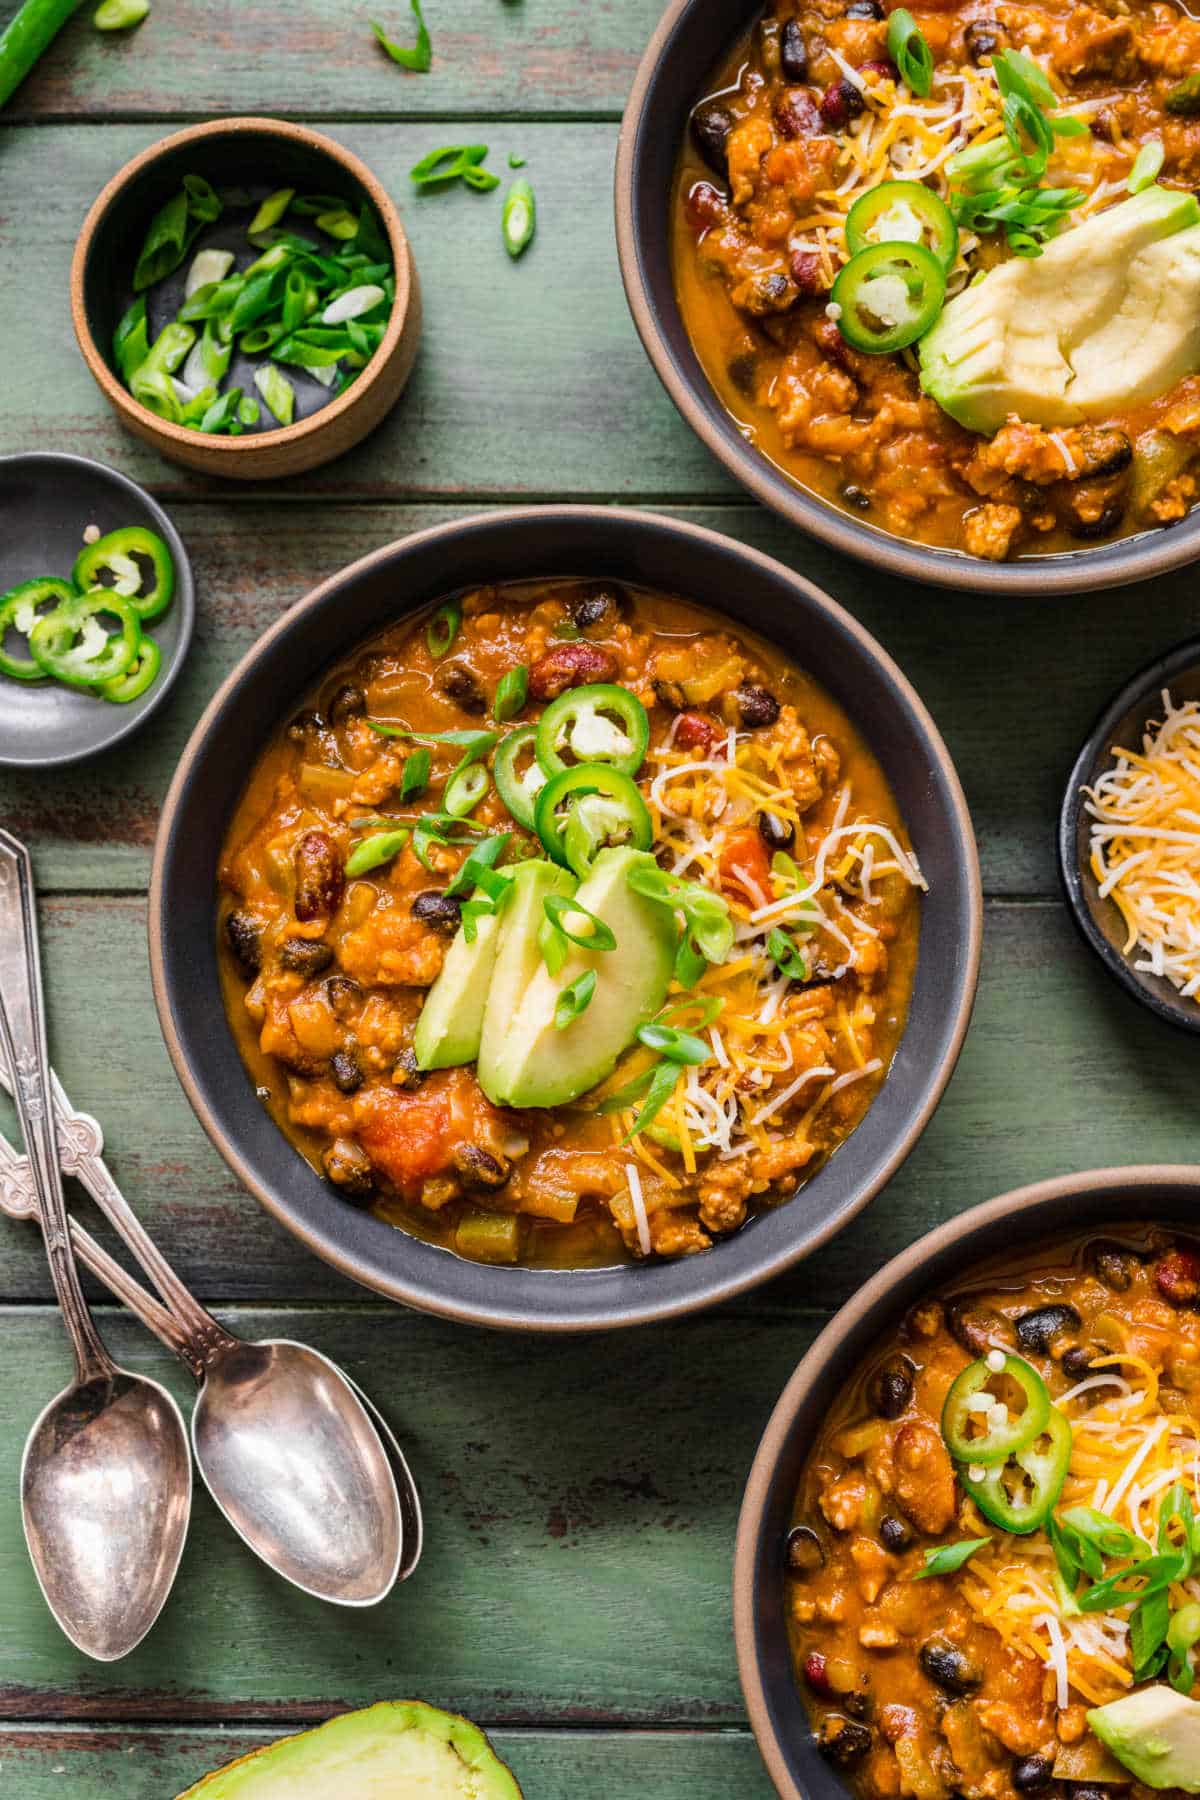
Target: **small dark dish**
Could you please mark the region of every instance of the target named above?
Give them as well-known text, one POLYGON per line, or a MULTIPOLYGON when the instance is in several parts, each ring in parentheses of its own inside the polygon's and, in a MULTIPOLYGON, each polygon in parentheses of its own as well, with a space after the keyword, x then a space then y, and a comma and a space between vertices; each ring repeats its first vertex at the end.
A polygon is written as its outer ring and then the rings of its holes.
POLYGON ((97 753, 134 733, 165 699, 185 659, 194 624, 194 586, 187 552, 169 517, 147 493, 119 472, 87 459, 55 451, 0 457, 0 513, 6 524, 0 547, 0 594, 24 580, 43 575, 69 577, 87 525, 96 524, 103 533, 133 524, 150 528, 166 541, 175 565, 175 592, 169 609, 148 628, 163 652, 160 673, 144 695, 128 704, 114 704, 53 682, 26 683, 0 676, 0 767, 35 768, 61 767, 97 753))
POLYGON ((1090 866, 1090 816, 1086 813, 1083 792, 1111 762, 1113 745, 1138 747, 1147 721, 1161 714, 1160 692, 1167 687, 1176 701, 1200 700, 1200 640, 1193 639, 1179 645, 1138 672, 1110 701, 1087 736, 1068 779, 1059 817, 1058 852, 1060 874, 1071 915, 1080 934, 1123 988, 1160 1018, 1184 1030, 1200 1033, 1200 1001, 1185 998, 1163 977, 1137 971, 1122 949, 1127 932, 1117 905, 1102 897, 1090 866))
POLYGON ((510 1328, 561 1331, 614 1327, 689 1312, 750 1288, 810 1253, 866 1204, 901 1164, 927 1123, 953 1068, 966 1030, 977 978, 981 925, 980 877, 969 819, 954 768, 933 723, 903 675, 855 621, 809 583, 767 558, 704 529, 619 509, 550 507, 483 516, 424 531, 366 557, 324 584, 277 623, 233 672, 208 707, 184 753, 167 799, 156 850, 149 927, 155 995, 168 1048, 197 1115, 236 1174, 279 1220, 340 1271, 398 1300, 456 1318, 510 1328), (244 779, 280 718, 345 651, 403 614, 472 584, 584 573, 662 588, 729 613, 773 637, 866 728, 930 882, 921 917, 918 964, 906 1031, 887 1081, 857 1131, 805 1187, 803 1197, 765 1213, 712 1251, 678 1261, 575 1271, 490 1267, 469 1262, 343 1204, 293 1150, 256 1098, 231 1036, 218 978, 215 923, 217 859, 244 779))
POLYGON ((793 1671, 786 1619, 784 1545, 804 1464, 838 1395, 870 1351, 919 1299, 945 1291, 988 1258, 1011 1252, 1017 1240, 1034 1246, 1060 1233, 1080 1238, 1097 1228, 1152 1220, 1194 1228, 1200 1193, 1200 1170, 1169 1165, 1103 1169, 1049 1180, 1006 1194, 972 1209, 930 1233, 884 1266, 836 1315, 807 1353, 781 1395, 759 1446, 743 1500, 735 1552, 734 1619, 740 1679, 760 1752, 782 1800, 842 1800, 851 1790, 816 1746, 793 1671))
POLYGON ((676 296, 671 253, 671 204, 674 173, 694 105, 712 90, 714 73, 760 8, 746 3, 731 10, 706 0, 671 0, 648 46, 635 79, 620 133, 615 174, 616 229, 622 275, 635 324, 652 364, 679 411, 707 448, 754 496, 797 527, 873 567, 918 581, 977 592, 1013 595, 1078 593, 1147 579, 1191 563, 1200 553, 1200 509, 1170 530, 1157 529, 1096 547, 1000 562, 906 540, 854 518, 790 480, 750 441, 714 390, 691 343, 676 296))
MULTIPOLYGON (((80 232, 71 269, 71 305, 76 336, 91 374, 124 425, 167 458, 202 473, 249 481, 291 476, 338 457, 374 429, 397 401, 411 372, 420 336, 421 304, 416 271, 400 217, 385 188, 359 159, 327 136, 285 121, 252 117, 227 119, 185 128, 143 151, 115 175, 95 201, 80 232), (389 243, 397 293, 383 340, 358 377, 332 400, 307 376, 297 383, 298 414, 291 426, 274 426, 266 414, 261 427, 235 437, 210 435, 163 419, 135 399, 113 368, 112 333, 132 297, 132 270, 151 219, 192 172, 216 186, 247 186, 257 199, 279 186, 332 194, 354 206, 367 201, 389 243)), ((181 296, 184 269, 174 279, 181 296)))

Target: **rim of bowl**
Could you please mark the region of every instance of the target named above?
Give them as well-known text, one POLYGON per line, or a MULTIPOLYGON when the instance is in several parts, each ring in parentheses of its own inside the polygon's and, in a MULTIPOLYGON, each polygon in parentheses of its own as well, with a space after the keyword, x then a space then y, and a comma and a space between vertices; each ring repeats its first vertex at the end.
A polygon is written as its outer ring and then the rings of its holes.
POLYGON ((1200 638, 1194 637, 1172 647, 1142 667, 1109 699, 1088 733, 1070 771, 1059 813, 1057 850, 1060 878, 1071 917, 1081 937, 1124 991, 1165 1022, 1182 1031, 1200 1034, 1200 1004, 1177 997, 1164 981, 1159 991, 1144 984, 1123 954, 1101 933, 1088 903, 1078 851, 1078 835, 1082 809, 1082 787, 1090 781, 1107 749, 1106 741, 1125 715, 1150 702, 1157 688, 1170 685, 1171 679, 1200 666, 1200 638))
POLYGON ((0 455, 0 471, 21 464, 54 467, 65 463, 98 472, 135 497, 148 510, 169 547, 175 563, 176 587, 171 607, 178 608, 178 646, 172 659, 162 670, 144 706, 127 709, 127 715, 101 743, 68 752, 51 752, 35 761, 0 754, 0 767, 23 770, 64 768, 106 753, 141 729, 154 714, 175 685, 189 654, 195 623, 195 585, 190 558, 178 530, 160 503, 145 489, 122 472, 96 459, 61 451, 31 451, 0 455))
POLYGON ((71 312, 78 345, 98 386, 124 418, 174 444, 195 449, 198 433, 165 420, 142 405, 116 377, 95 341, 88 318, 86 300, 88 267, 97 232, 118 195, 161 157, 181 147, 223 137, 272 137, 316 149, 343 168, 367 194, 388 235, 396 278, 396 296, 383 340, 356 380, 340 394, 294 424, 247 436, 206 435, 202 440, 207 451, 230 462, 247 459, 310 439, 357 406, 381 378, 404 332, 414 297, 413 263, 410 245, 398 211, 382 183, 358 156, 329 136, 308 126, 266 116, 240 115, 186 127, 152 144, 125 163, 106 184, 89 209, 74 249, 70 274, 71 312))
MULTIPOLYGON (((655 124, 649 112, 662 60, 692 17, 713 10, 708 0, 670 0, 638 66, 620 128, 614 174, 615 223, 619 262, 629 308, 644 349, 676 408, 707 449, 755 498, 810 535, 865 564, 919 582, 989 594, 1041 597, 1115 587, 1171 572, 1200 558, 1200 508, 1176 528, 1144 532, 1108 545, 998 563, 959 552, 928 547, 856 521, 784 474, 768 457, 748 443, 721 402, 688 339, 688 361, 680 360, 669 344, 647 272, 638 225, 645 210, 638 197, 643 145, 655 124)), ((749 22, 759 9, 756 1, 738 8, 749 22)), ((670 229, 665 216, 657 220, 654 230, 670 229)))
POLYGON ((514 1330, 562 1333, 621 1328, 686 1315, 745 1293, 812 1254, 862 1211, 906 1160, 935 1111, 958 1060, 971 1017, 978 982, 983 924, 982 885, 977 848, 965 798, 953 761, 931 715, 898 665, 864 627, 816 584, 772 558, 708 528, 641 510, 604 506, 550 505, 499 509, 424 528, 349 563, 289 608, 250 648, 218 688, 197 723, 179 759, 163 807, 155 843, 148 904, 149 959, 155 1004, 168 1053, 188 1100, 213 1144, 245 1188, 308 1249, 346 1276, 394 1300, 460 1322, 514 1330), (705 1255, 663 1266, 696 1271, 696 1279, 677 1295, 647 1300, 634 1287, 620 1307, 588 1305, 584 1284, 589 1271, 517 1270, 545 1282, 547 1296, 553 1280, 579 1284, 536 1313, 505 1298, 503 1288, 485 1303, 464 1302, 440 1285, 380 1268, 379 1261, 347 1250, 337 1241, 337 1231, 303 1222, 257 1174, 215 1115, 191 1069, 176 1021, 164 960, 166 866, 187 789, 205 757, 208 733, 260 658, 279 640, 322 606, 350 579, 411 549, 454 545, 475 532, 575 521, 601 534, 627 529, 663 533, 757 566, 768 578, 802 588, 884 673, 901 709, 909 712, 936 757, 956 832, 966 896, 966 932, 943 1032, 944 1050, 927 1077, 920 1106, 910 1115, 872 1177, 847 1203, 794 1246, 764 1258, 739 1274, 722 1275, 721 1244, 705 1255))
MULTIPOLYGON (((831 1354, 880 1304, 888 1301, 895 1287, 929 1261, 1000 1220, 1058 1200, 1079 1196, 1101 1197, 1121 1191, 1172 1185, 1200 1190, 1200 1166, 1139 1164, 1126 1167, 1111 1165, 1066 1176, 1052 1177, 1011 1190, 965 1211, 925 1234, 881 1267, 836 1313, 811 1345, 786 1384, 772 1412, 754 1457, 741 1505, 735 1543, 733 1582, 734 1633, 740 1683, 759 1751, 781 1800, 810 1800, 793 1777, 773 1721, 768 1686, 758 1653, 756 1621, 756 1566, 760 1536, 781 1460, 786 1452, 799 1406, 823 1375, 831 1354)), ((804 1706, 797 1689, 795 1706, 804 1706)))

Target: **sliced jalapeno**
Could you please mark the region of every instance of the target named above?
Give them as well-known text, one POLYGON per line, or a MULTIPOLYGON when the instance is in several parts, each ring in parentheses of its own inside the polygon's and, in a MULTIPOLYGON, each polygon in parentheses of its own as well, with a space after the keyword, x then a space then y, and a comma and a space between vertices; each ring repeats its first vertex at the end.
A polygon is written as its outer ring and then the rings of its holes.
POLYGON ((957 253, 958 229, 949 209, 939 195, 918 181, 887 181, 864 193, 855 203, 848 214, 845 227, 846 244, 853 255, 875 243, 918 243, 930 251, 945 270, 952 268, 957 253))
POLYGON ((131 526, 107 533, 94 543, 85 545, 77 558, 73 571, 74 584, 82 593, 105 586, 129 602, 143 621, 149 621, 163 613, 170 603, 174 588, 174 567, 169 548, 157 534, 143 527, 131 526))
POLYGON ((9 631, 15 631, 28 639, 38 618, 40 608, 48 604, 59 605, 74 598, 76 593, 69 583, 58 578, 40 577, 20 583, 0 598, 0 672, 24 682, 45 680, 47 672, 35 659, 4 651, 4 641, 9 631))
POLYGON ((1051 1404, 1047 1388, 1035 1369, 1021 1358, 1006 1355, 1002 1369, 993 1371, 985 1357, 969 1364, 954 1381, 946 1397, 941 1420, 941 1434, 952 1456, 962 1461, 982 1465, 1001 1463, 1033 1441, 1045 1428, 1051 1404), (998 1413, 999 1401, 984 1410, 983 1399, 991 1385, 1005 1377, 1019 1389, 1024 1403, 1017 1412, 1005 1404, 1002 1415, 998 1413))
POLYGON ((971 1466, 958 1468, 961 1482, 986 1518, 1014 1535, 1028 1535, 1044 1523, 1057 1502, 1067 1474, 1072 1445, 1071 1427, 1062 1412, 1052 1405, 1043 1432, 1003 1462, 983 1467, 982 1476, 972 1475, 971 1466))
POLYGON ((546 708, 537 727, 537 758, 547 775, 556 775, 569 766, 561 751, 569 748, 578 764, 606 764, 629 776, 636 775, 644 759, 649 740, 649 721, 644 707, 634 694, 617 684, 591 684, 564 692, 546 708))
POLYGON ((943 307, 946 288, 945 272, 937 258, 921 244, 875 243, 857 252, 835 278, 831 299, 840 310, 837 323, 845 340, 858 350, 874 354, 892 353, 916 341, 931 327, 943 307))
POLYGON ((535 809, 538 792, 545 785, 546 777, 536 758, 535 749, 537 727, 529 724, 508 735, 496 749, 493 762, 493 774, 499 796, 515 821, 530 832, 536 830, 535 809), (529 761, 519 773, 517 765, 527 748, 530 753, 529 761))
POLYGON ((143 636, 135 659, 126 673, 103 682, 97 690, 103 698, 113 703, 124 704, 139 698, 152 684, 160 671, 162 658, 159 646, 152 638, 143 636))
POLYGON ((552 777, 538 795, 535 808, 535 829, 550 857, 584 879, 600 849, 608 845, 629 844, 640 850, 650 850, 653 835, 651 819, 642 796, 630 778, 610 764, 594 763, 573 766, 552 777), (558 810, 566 801, 564 813, 558 810))
POLYGON ((90 690, 102 683, 124 675, 134 662, 142 640, 139 617, 129 600, 107 589, 97 589, 90 593, 72 596, 35 623, 28 639, 33 657, 44 671, 69 686, 90 690), (106 616, 119 620, 121 630, 110 635, 100 622, 106 616))

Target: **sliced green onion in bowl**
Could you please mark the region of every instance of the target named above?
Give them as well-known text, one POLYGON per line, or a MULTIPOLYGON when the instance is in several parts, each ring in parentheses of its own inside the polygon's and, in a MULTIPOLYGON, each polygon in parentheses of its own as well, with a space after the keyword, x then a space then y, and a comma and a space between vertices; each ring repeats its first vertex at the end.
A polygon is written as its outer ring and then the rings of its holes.
POLYGON ((295 188, 285 188, 276 191, 262 201, 247 229, 247 236, 253 242, 259 235, 268 231, 284 217, 295 195, 295 188))
POLYGON ((377 284, 364 284, 344 291, 329 302, 321 315, 321 323, 330 328, 373 311, 386 300, 385 290, 377 284))
POLYGON ((292 423, 294 417, 295 391, 291 383, 273 363, 267 363, 254 370, 254 382, 267 407, 280 423, 286 426, 292 423))

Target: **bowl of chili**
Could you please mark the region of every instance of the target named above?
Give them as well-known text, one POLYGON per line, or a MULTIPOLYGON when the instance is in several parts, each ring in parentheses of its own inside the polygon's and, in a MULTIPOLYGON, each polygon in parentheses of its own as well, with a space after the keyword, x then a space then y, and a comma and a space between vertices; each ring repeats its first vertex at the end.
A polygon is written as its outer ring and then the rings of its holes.
MULTIPOLYGON (((928 1233, 878 1271, 820 1333, 784 1389, 759 1445, 745 1490, 735 1549, 734 1620, 740 1678, 758 1745, 781 1800, 828 1800, 876 1793, 867 1759, 875 1745, 887 1761, 889 1743, 876 1737, 892 1695, 864 1692, 846 1708, 822 1685, 826 1665, 813 1663, 791 1600, 828 1554, 809 1525, 813 1459, 836 1476, 827 1454, 832 1417, 847 1455, 865 1450, 844 1403, 866 1382, 882 1436, 866 1454, 887 1457, 889 1432, 931 1430, 936 1443, 922 1447, 929 1489, 890 1497, 879 1520, 881 1573, 874 1598, 918 1575, 952 1574, 993 1537, 1020 1545, 1044 1524, 1064 1488, 1072 1435, 1035 1362, 1067 1392, 1089 1359, 1076 1346, 1080 1323, 1062 1271, 1078 1268, 1080 1246, 1094 1245, 1082 1275, 1091 1280, 1097 1315, 1117 1307, 1136 1267, 1150 1267, 1152 1303, 1163 1309, 1191 1304, 1195 1252, 1169 1253, 1170 1228, 1194 1231, 1200 1172, 1186 1165, 1112 1167, 1051 1179, 996 1197, 928 1233), (958 1373, 932 1371, 941 1406, 940 1429, 921 1420, 925 1354, 913 1333, 918 1316, 934 1347, 948 1332, 958 1373), (964 1493, 952 1516, 922 1516, 919 1501, 933 1494, 936 1458, 951 1461, 964 1493), (1044 1303, 1012 1324, 993 1312, 987 1271, 1019 1315, 1025 1303, 1022 1278, 1044 1303), (1001 1477, 1015 1456, 1027 1478, 1019 1505, 1001 1477), (868 1719, 842 1738, 825 1722, 828 1708, 844 1724, 847 1711, 868 1719), (1008 1405, 988 1413, 986 1387, 1005 1382, 1008 1405), (1043 1282, 1036 1273, 1043 1262, 1054 1267, 1043 1282), (1130 1250, 1116 1244, 1122 1231, 1132 1239, 1130 1250), (1073 1344, 1081 1362, 1063 1362, 1073 1344)), ((918 1660, 918 1647, 936 1642, 953 1600, 936 1581, 921 1582, 904 1631, 882 1658, 916 1706, 937 1696, 941 1666, 918 1660), (910 1615, 918 1593, 926 1596, 920 1621, 910 1615)), ((815 1513, 838 1557, 852 1540, 864 1558, 878 1547, 831 1499, 815 1513)), ((856 1630, 877 1617, 873 1602, 863 1620, 855 1576, 855 1611, 838 1614, 869 1664, 879 1653, 856 1630)), ((971 1685, 945 1689, 961 1697, 979 1690, 979 1649, 971 1639, 971 1685)), ((914 1711, 906 1717, 914 1746, 927 1723, 914 1711)), ((1000 1750, 996 1782, 1006 1781, 1010 1754, 1000 1750)), ((948 1653, 962 1653, 963 1631, 953 1628, 948 1653)), ((1136 1282, 1129 1295, 1147 1318, 1145 1298, 1136 1282)), ((1013 1655, 995 1638, 997 1665, 1013 1655)))
POLYGON ((169 459, 204 474, 253 481, 294 475, 338 457, 374 429, 398 401, 415 361, 422 323, 419 283, 404 228, 385 188, 360 159, 333 139, 299 124, 247 116, 187 127, 138 154, 111 179, 92 206, 77 241, 71 269, 71 306, 76 337, 90 372, 124 426, 169 459))
MULTIPOLYGON (((982 918, 977 857, 957 777, 936 729, 900 671, 849 616, 807 581, 757 553, 701 528, 617 508, 548 507, 498 513, 427 530, 364 558, 320 587, 265 635, 213 698, 178 766, 159 829, 150 913, 151 962, 160 1021, 177 1072, 204 1127, 238 1176, 268 1211, 341 1272, 397 1300, 459 1319, 513 1329, 560 1331, 608 1328, 682 1314, 746 1290, 806 1255, 868 1202, 913 1147, 940 1097, 964 1037, 976 984, 982 918), (341 657, 396 620, 446 599, 448 569, 460 586, 583 576, 657 587, 733 616, 792 654, 852 717, 861 717, 915 843, 928 843, 915 979, 901 1046, 863 1121, 804 1187, 804 1206, 766 1209, 703 1254, 598 1267, 484 1266, 342 1202, 297 1156, 248 1080, 224 1003, 218 925, 218 871, 247 776, 281 725, 341 657)), ((588 777, 606 809, 617 807, 635 839, 644 807, 637 789, 614 763, 588 777)), ((552 793, 577 779, 572 766, 548 778, 538 797, 549 855, 571 860, 570 797, 561 847, 552 793)), ((606 735, 636 751, 639 717, 621 692, 612 704, 628 708, 630 739, 610 720, 606 735)), ((559 743, 574 699, 570 691, 545 729, 549 750, 559 743)))

